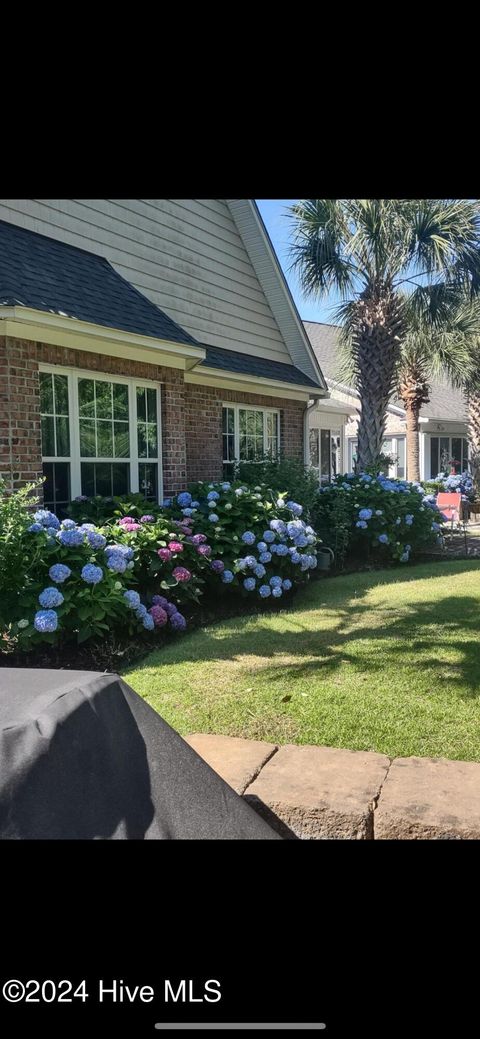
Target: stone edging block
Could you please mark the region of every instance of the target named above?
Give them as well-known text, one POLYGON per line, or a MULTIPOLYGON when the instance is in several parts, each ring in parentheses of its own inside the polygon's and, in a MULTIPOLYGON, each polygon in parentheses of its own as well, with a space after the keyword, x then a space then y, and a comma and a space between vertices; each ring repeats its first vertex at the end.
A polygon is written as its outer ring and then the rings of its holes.
POLYGON ((216 772, 239 794, 243 794, 246 788, 250 784, 277 749, 276 744, 219 735, 196 733, 185 738, 190 745, 209 765, 216 772))

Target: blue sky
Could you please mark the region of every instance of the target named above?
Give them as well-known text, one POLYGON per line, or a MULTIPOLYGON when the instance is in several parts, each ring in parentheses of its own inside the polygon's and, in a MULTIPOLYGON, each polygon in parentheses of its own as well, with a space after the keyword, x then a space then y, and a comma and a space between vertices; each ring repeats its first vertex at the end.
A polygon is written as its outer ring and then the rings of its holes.
POLYGON ((290 221, 286 213, 286 208, 294 203, 297 199, 279 199, 271 200, 256 199, 256 201, 283 270, 298 309, 302 319, 323 322, 334 322, 333 310, 339 301, 335 300, 317 302, 304 298, 296 276, 288 270, 291 263, 289 256, 290 221))

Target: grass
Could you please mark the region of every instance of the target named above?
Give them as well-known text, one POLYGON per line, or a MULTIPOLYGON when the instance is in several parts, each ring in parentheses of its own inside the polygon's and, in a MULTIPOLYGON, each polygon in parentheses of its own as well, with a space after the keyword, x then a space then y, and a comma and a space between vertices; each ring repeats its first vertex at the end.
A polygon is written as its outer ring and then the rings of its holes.
POLYGON ((380 751, 392 756, 422 755, 480 761, 480 660, 478 636, 480 613, 480 561, 454 561, 421 565, 407 572, 395 570, 360 573, 314 582, 297 596, 292 609, 231 620, 201 629, 150 655, 141 666, 128 669, 124 677, 182 735, 198 731, 229 734, 280 743, 291 742, 380 751))

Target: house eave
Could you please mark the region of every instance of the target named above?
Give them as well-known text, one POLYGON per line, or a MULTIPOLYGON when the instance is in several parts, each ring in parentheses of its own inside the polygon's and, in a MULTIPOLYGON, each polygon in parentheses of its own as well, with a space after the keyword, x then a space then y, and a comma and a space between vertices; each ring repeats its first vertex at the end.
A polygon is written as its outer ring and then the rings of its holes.
POLYGON ((203 365, 188 371, 185 376, 185 382, 190 384, 203 385, 266 396, 279 397, 307 402, 311 399, 325 398, 326 394, 321 388, 317 390, 313 387, 299 385, 279 380, 259 378, 241 373, 230 373, 225 370, 210 368, 203 365))

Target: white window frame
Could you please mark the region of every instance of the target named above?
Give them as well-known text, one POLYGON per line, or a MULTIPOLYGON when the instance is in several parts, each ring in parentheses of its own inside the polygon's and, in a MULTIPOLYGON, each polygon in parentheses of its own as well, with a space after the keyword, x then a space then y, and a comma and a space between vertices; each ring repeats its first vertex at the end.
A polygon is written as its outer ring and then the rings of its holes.
POLYGON ((440 470, 440 439, 449 439, 449 455, 452 456, 452 439, 461 439, 462 443, 462 461, 463 459, 463 441, 467 440, 467 467, 469 466, 470 460, 470 442, 468 436, 465 432, 459 433, 453 433, 445 431, 433 431, 426 434, 426 459, 428 459, 428 467, 431 476, 425 478, 433 481, 440 470), (438 460, 438 468, 436 473, 431 473, 431 441, 433 437, 439 439, 438 460))
POLYGON ((263 442, 264 456, 268 453, 267 441, 268 443, 266 414, 275 414, 277 421, 277 438, 278 442, 277 455, 278 459, 280 456, 281 436, 280 421, 280 409, 266 406, 261 406, 223 401, 222 404, 222 460, 224 465, 229 464, 233 464, 231 460, 224 460, 223 408, 229 409, 234 411, 234 449, 235 455, 234 462, 240 462, 240 441, 239 418, 239 411, 257 411, 263 413, 263 442))
POLYGON ((112 463, 116 461, 130 465, 130 493, 139 493, 139 464, 156 464, 148 459, 139 458, 138 454, 136 392, 136 387, 153 388, 157 390, 157 416, 158 444, 157 473, 157 487, 158 503, 163 500, 162 428, 161 401, 161 383, 150 380, 131 378, 114 374, 41 363, 38 372, 68 376, 68 384, 70 445, 70 456, 59 458, 42 456, 43 462, 70 462, 70 492, 72 500, 82 494, 81 485, 81 468, 79 410, 78 403, 78 381, 84 378, 127 385, 129 404, 129 430, 130 452, 129 458, 84 458, 83 461, 112 463))
POLYGON ((319 463, 317 468, 309 461, 310 468, 318 475, 318 481, 320 486, 332 480, 332 433, 340 437, 340 456, 339 473, 341 473, 343 468, 343 447, 342 426, 323 426, 311 425, 309 429, 309 458, 310 460, 310 432, 316 432, 318 440, 318 451, 319 463), (329 478, 322 477, 322 465, 321 436, 322 432, 328 433, 329 437, 329 478))

